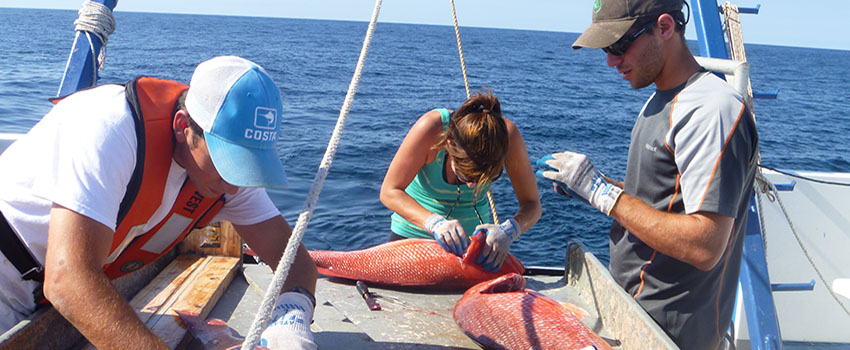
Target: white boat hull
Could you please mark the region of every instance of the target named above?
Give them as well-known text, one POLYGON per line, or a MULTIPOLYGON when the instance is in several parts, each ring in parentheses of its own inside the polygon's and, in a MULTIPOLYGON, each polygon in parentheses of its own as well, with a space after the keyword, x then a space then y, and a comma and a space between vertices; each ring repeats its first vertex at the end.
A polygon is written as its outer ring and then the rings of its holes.
MULTIPOLYGON (((766 170, 765 175, 774 185, 787 185, 795 181, 793 189, 778 192, 779 200, 772 201, 763 193, 759 195, 762 231, 765 238, 765 249, 770 281, 772 285, 783 284, 797 286, 792 290, 772 291, 783 343, 846 344, 850 349, 850 315, 838 300, 850 307, 850 214, 850 187, 814 182, 766 170), (785 213, 792 223, 797 235, 792 230, 785 213), (813 282, 813 287, 804 287, 813 282)), ((739 295, 735 318, 735 332, 740 347, 748 343, 749 337, 743 303, 739 295)), ((803 177, 838 183, 850 183, 850 173, 792 172, 803 177)))

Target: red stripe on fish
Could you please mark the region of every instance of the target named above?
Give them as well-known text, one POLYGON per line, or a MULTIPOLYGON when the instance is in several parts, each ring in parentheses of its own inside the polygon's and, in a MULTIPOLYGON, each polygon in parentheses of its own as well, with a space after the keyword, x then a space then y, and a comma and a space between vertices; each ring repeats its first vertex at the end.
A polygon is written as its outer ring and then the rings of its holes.
POLYGON ((470 245, 462 259, 444 250, 435 240, 423 239, 405 239, 386 243, 362 250, 346 252, 313 250, 310 255, 316 263, 319 272, 324 275, 371 282, 384 285, 397 286, 417 286, 444 290, 465 289, 478 283, 509 273, 522 273, 524 268, 520 261, 510 254, 498 272, 487 272, 474 262, 484 245, 485 233, 481 232, 471 238, 470 245))
POLYGON ((609 344, 590 330, 569 310, 556 301, 532 290, 524 289, 525 281, 521 275, 509 274, 490 281, 483 282, 469 289, 457 303, 454 310, 454 319, 461 329, 471 338, 488 349, 543 349, 550 350, 583 349, 593 345, 600 350, 611 350, 609 344))

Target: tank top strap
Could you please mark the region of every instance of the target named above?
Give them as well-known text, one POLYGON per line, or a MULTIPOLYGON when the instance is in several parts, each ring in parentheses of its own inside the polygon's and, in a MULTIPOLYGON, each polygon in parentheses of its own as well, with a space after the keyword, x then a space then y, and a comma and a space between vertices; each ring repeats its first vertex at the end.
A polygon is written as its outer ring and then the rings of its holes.
POLYGON ((444 108, 437 109, 437 111, 439 111, 441 115, 441 119, 443 128, 443 131, 447 131, 450 120, 450 114, 449 110, 444 108))

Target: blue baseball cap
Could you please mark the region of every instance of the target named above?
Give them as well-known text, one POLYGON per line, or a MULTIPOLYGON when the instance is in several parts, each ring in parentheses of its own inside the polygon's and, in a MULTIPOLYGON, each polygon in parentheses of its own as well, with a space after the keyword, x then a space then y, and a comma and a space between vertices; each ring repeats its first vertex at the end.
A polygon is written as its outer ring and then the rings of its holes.
POLYGON ((279 89, 265 70, 251 61, 235 56, 221 56, 202 62, 194 71, 185 101, 188 114, 203 130, 206 143, 215 168, 223 179, 233 185, 243 187, 266 187, 279 188, 287 186, 286 176, 276 149, 276 145, 281 123, 282 104, 279 89))

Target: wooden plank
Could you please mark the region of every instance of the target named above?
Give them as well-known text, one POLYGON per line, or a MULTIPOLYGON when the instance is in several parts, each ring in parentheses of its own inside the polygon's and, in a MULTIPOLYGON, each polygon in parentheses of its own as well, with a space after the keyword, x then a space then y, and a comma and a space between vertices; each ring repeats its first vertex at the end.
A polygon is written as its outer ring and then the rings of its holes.
MULTIPOLYGON (((172 349, 178 348, 183 345, 187 332, 174 310, 183 310, 197 313, 203 317, 207 316, 232 280, 241 262, 241 258, 232 257, 210 256, 206 257, 180 256, 167 267, 144 289, 129 302, 145 324, 172 349)), ((89 344, 85 349, 92 350, 96 348, 89 344)))
POLYGON ((141 291, 130 301, 130 305, 136 312, 142 321, 147 324, 151 316, 155 315, 161 309, 167 306, 167 302, 187 279, 198 269, 203 265, 205 259, 201 257, 187 256, 178 256, 173 262, 164 269, 141 291))
POLYGON ((207 257, 205 266, 193 278, 182 285, 179 296, 173 299, 168 308, 158 313, 158 320, 151 328, 150 321, 149 326, 153 332, 172 348, 177 348, 182 342, 186 334, 186 330, 174 310, 181 310, 198 313, 202 319, 206 318, 224 291, 232 280, 240 260, 232 257, 207 257))
POLYGON ((222 256, 238 257, 242 257, 242 241, 231 223, 224 221, 224 222, 212 224, 203 228, 194 230, 178 245, 178 252, 182 255, 186 254, 222 256))

